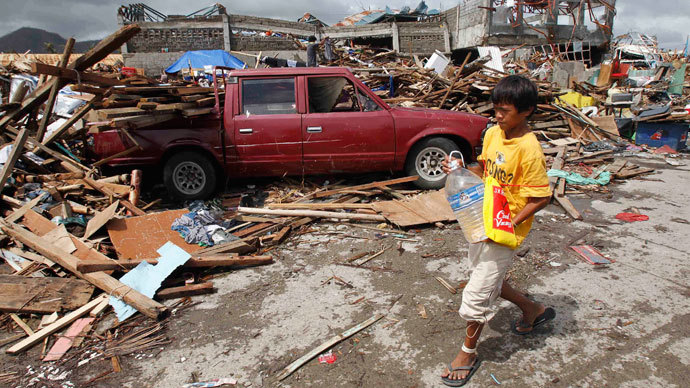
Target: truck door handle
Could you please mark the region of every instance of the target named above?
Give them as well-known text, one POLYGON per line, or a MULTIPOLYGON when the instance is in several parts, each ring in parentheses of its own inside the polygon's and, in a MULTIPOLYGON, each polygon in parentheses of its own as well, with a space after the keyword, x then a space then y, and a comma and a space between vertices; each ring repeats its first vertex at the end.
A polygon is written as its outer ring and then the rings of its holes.
POLYGON ((253 133, 253 129, 251 128, 241 128, 243 129, 239 129, 239 133, 244 134, 249 134, 253 133))
POLYGON ((307 127, 307 132, 310 133, 321 133, 322 131, 322 127, 318 126, 314 127, 307 127))

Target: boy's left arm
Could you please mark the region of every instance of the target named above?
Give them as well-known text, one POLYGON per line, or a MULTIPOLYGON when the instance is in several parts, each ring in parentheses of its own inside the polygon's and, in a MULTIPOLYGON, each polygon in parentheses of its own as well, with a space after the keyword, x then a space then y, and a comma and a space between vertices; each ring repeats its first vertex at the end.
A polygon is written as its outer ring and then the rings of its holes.
POLYGON ((527 203, 523 209, 513 218, 513 223, 515 227, 535 214, 537 212, 547 206, 550 201, 551 197, 529 197, 527 203))
POLYGON ((529 160, 523 164, 523 181, 525 186, 521 188, 521 192, 527 199, 527 204, 517 213, 513 219, 513 224, 518 225, 531 217, 537 212, 547 206, 552 196, 546 171, 546 162, 542 153, 540 157, 534 158, 529 160))

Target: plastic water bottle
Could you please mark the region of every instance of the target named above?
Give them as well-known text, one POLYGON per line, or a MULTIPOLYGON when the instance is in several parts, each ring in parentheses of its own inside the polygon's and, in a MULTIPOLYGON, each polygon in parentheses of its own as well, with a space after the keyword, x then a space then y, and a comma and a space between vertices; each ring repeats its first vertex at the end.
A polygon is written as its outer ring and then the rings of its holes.
MULTIPOLYGON (((458 160, 452 160, 450 167, 451 171, 448 175, 445 186, 446 197, 457 219, 468 242, 475 243, 486 239, 483 221, 483 208, 484 186, 482 179, 478 177, 467 169, 460 166, 458 160)), ((452 151, 450 156, 457 152, 460 156, 463 166, 465 163, 461 153, 457 151, 452 151)))

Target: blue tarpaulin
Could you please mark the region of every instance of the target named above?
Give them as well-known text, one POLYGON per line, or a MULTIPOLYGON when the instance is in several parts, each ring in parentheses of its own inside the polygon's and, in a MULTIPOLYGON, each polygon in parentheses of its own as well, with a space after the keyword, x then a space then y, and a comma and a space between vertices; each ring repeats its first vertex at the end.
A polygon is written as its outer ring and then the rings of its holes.
POLYGON ((237 69, 241 69, 245 67, 245 63, 228 53, 222 50, 199 50, 197 51, 189 51, 185 53, 173 64, 164 71, 167 73, 175 73, 185 68, 189 68, 189 64, 191 60, 191 67, 195 69, 201 69, 208 65, 215 66, 224 66, 237 69))

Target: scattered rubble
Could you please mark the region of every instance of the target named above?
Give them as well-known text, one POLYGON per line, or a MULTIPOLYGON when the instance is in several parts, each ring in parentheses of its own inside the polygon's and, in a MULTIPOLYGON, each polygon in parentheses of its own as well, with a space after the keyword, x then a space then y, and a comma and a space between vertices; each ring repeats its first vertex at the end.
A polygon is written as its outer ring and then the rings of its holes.
MULTIPOLYGON (((189 296, 213 293, 213 270, 272 264, 271 251, 290 236, 314 233, 309 224, 324 218, 358 222, 350 225, 395 236, 399 248, 415 234, 401 228, 454 223, 454 217, 442 193, 399 188, 417 177, 398 178, 355 185, 344 181, 319 184, 286 177, 260 189, 223 193, 215 201, 187 203, 185 209, 167 209, 163 198, 152 198, 141 190, 141 172, 106 177, 101 169, 112 159, 124 156, 140 147, 129 132, 178 117, 195 118, 208 114, 224 99, 223 93, 194 82, 176 81, 164 84, 142 75, 126 76, 117 71, 118 64, 104 65, 100 62, 140 30, 133 23, 117 31, 84 55, 71 59, 69 43, 58 63, 50 64, 18 58, 0 68, 4 77, 29 73, 40 76, 36 84, 21 86, 0 102, 0 128, 5 145, 0 154, 3 164, 0 179, 6 213, 1 221, 3 272, 0 276, 0 323, 10 333, 0 340, 7 353, 15 355, 42 344, 41 359, 60 366, 35 373, 37 381, 67 378, 69 365, 87 363, 94 358, 111 359, 113 368, 91 380, 87 386, 120 369, 118 358, 161 348, 173 340, 165 336, 166 322, 193 305, 189 296), (114 129, 134 143, 134 147, 97 161, 89 147, 92 135, 114 129), (149 274, 170 263, 167 254, 157 252, 165 246, 186 256, 159 274, 152 290, 128 279, 144 271, 149 274), (55 113, 61 95, 78 102, 60 118, 55 113), (110 306, 114 306, 121 321, 113 321, 110 306), (168 306, 159 300, 179 299, 168 306)), ((492 117, 490 91, 506 74, 520 74, 533 79, 539 88, 540 103, 530 122, 543 144, 555 199, 573 220, 584 218, 567 195, 607 191, 610 183, 647 175, 655 171, 625 159, 631 155, 672 161, 685 147, 690 119, 687 59, 649 46, 634 59, 637 40, 614 46, 614 59, 584 74, 567 74, 569 89, 560 88, 551 76, 568 61, 541 53, 517 59, 512 48, 489 50, 490 54, 473 59, 469 53, 460 65, 448 64, 441 72, 425 66, 422 58, 369 47, 337 47, 340 59, 332 65, 351 67, 356 76, 391 104, 462 111, 492 117)), ((341 341, 383 318, 377 315, 327 341, 284 368, 277 377, 281 381, 310 360, 341 341)), ((380 250, 358 254, 337 264, 375 271, 395 271, 371 261, 394 246, 382 246, 380 250)), ((609 264, 614 262, 587 244, 570 247, 591 264, 609 264)), ((0 383, 12 383, 21 377, 16 372, 0 373, 0 383)), ((437 281, 453 295, 462 289, 437 276, 437 281)), ((646 216, 626 212, 625 221, 641 221, 646 216)), ((334 275, 331 279, 346 287, 350 284, 334 275)), ((341 238, 359 238, 335 231, 341 238)), ((420 315, 426 318, 424 306, 420 304, 420 315)), ((235 379, 220 379, 230 385, 235 379)))

